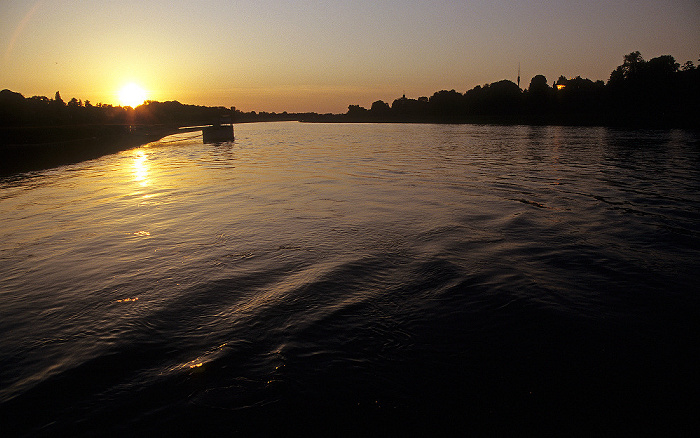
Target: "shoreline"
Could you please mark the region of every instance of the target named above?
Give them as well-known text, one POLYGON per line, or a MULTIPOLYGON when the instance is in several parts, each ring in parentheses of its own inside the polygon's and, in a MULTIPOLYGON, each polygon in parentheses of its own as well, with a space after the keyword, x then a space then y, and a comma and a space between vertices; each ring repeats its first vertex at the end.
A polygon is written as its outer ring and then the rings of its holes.
POLYGON ((0 146, 0 177, 6 177, 21 173, 52 168, 63 165, 77 163, 145 144, 179 132, 179 127, 153 126, 141 126, 133 127, 118 125, 93 125, 89 126, 23 127, 0 128, 4 141, 0 146))

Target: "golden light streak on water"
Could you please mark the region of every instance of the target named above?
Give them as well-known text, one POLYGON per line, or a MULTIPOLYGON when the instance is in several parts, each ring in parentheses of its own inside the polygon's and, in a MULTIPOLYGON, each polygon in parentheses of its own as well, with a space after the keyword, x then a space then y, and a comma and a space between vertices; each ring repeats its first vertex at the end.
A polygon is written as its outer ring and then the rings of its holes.
POLYGON ((138 150, 134 159, 133 168, 134 181, 138 183, 143 187, 148 186, 150 182, 148 178, 148 173, 149 169, 148 164, 148 155, 142 150, 138 150))

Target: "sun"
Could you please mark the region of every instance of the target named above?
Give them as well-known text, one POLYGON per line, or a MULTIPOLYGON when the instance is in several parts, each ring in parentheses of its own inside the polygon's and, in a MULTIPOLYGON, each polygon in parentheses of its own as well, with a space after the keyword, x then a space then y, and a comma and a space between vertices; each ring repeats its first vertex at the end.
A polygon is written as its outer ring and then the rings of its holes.
POLYGON ((134 83, 129 83, 120 88, 119 95, 120 105, 125 106, 130 106, 134 108, 137 106, 142 104, 146 99, 146 92, 143 88, 138 85, 134 83))

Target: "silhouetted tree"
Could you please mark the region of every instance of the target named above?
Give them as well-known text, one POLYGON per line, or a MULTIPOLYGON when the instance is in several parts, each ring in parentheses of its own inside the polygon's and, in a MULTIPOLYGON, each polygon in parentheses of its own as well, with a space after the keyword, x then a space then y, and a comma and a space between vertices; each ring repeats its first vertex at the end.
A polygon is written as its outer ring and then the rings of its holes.
POLYGON ((609 83, 615 84, 624 80, 629 80, 636 77, 643 66, 645 62, 640 52, 639 51, 635 51, 623 57, 623 64, 617 67, 611 74, 609 81, 609 83))
POLYGON ((680 70, 680 66, 671 55, 663 55, 645 62, 639 52, 633 52, 624 57, 623 64, 612 72, 607 88, 607 106, 609 110, 610 120, 622 123, 657 125, 670 125, 676 123, 684 124, 698 113, 697 105, 693 102, 698 99, 697 80, 693 78, 692 71, 689 64, 687 70, 680 70))
POLYGON ((363 121, 367 120, 368 114, 368 110, 365 108, 358 105, 349 105, 348 109, 347 116, 354 121, 363 121))
POLYGON ((0 90, 0 125, 10 126, 23 122, 26 116, 25 104, 25 100, 22 94, 10 91, 9 89, 0 90))
POLYGON ((63 100, 60 95, 59 91, 58 90, 55 94, 54 101, 57 106, 65 106, 65 104, 63 100))
POLYGON ((381 100, 379 100, 372 103, 370 110, 369 110, 373 119, 384 121, 387 121, 391 113, 391 109, 389 105, 381 100))
POLYGON ((547 92, 545 91, 549 88, 546 77, 540 74, 535 76, 531 80, 528 90, 530 93, 537 94, 535 93, 543 94, 547 92))
POLYGON ((565 86, 555 91, 557 97, 556 102, 555 116, 552 121, 559 123, 578 124, 600 124, 604 122, 603 113, 604 108, 603 106, 605 89, 605 85, 603 81, 593 81, 578 76, 570 80, 560 78, 556 83, 565 86))
POLYGON ((664 77, 668 78, 679 70, 680 66, 671 55, 663 55, 648 61, 644 66, 643 73, 652 78, 656 79, 664 77))
POLYGON ((425 119, 427 115, 429 101, 427 97, 419 98, 418 100, 414 99, 408 99, 404 94, 401 98, 394 100, 391 106, 392 114, 396 121, 415 121, 425 119))
POLYGON ((546 77, 543 75, 537 75, 532 78, 528 89, 525 94, 530 120, 535 123, 544 123, 548 121, 544 117, 550 112, 553 98, 553 91, 548 85, 546 77))
POLYGON ((428 105, 429 112, 437 121, 444 122, 458 122, 465 119, 466 113, 466 102, 462 94, 453 89, 451 90, 442 90, 435 93, 429 98, 428 105))
POLYGON ((502 80, 483 87, 486 97, 484 106, 488 114, 495 116, 513 116, 520 113, 522 102, 522 94, 520 88, 513 82, 509 80, 502 80))
POLYGON ((553 84, 553 88, 561 88, 557 86, 561 86, 566 87, 568 80, 565 76, 561 75, 553 84))

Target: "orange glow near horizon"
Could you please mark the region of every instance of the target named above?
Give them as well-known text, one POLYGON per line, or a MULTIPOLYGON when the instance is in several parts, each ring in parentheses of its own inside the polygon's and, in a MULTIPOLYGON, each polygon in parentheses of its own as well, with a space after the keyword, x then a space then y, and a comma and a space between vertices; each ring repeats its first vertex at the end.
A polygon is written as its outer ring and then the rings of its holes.
POLYGON ((242 111, 344 113, 350 104, 369 108, 374 101, 390 102, 404 94, 416 98, 451 88, 462 93, 476 86, 507 79, 515 82, 520 64, 524 83, 539 73, 550 79, 562 76, 606 80, 625 54, 637 49, 648 59, 669 53, 680 63, 696 59, 700 36, 696 29, 700 11, 697 1, 676 2, 673 8, 659 6, 659 1, 639 0, 631 14, 627 2, 562 4, 559 8, 540 2, 410 2, 345 2, 297 3, 273 1, 226 2, 214 0, 205 7, 200 2, 184 1, 174 7, 166 1, 136 2, 71 2, 51 0, 0 1, 0 54, 3 64, 0 70, 0 87, 28 96, 53 96, 57 90, 67 102, 72 98, 110 105, 139 106, 145 99, 160 101, 176 100, 184 104, 235 107, 242 111), (550 44, 558 39, 566 39, 568 44, 550 44))

